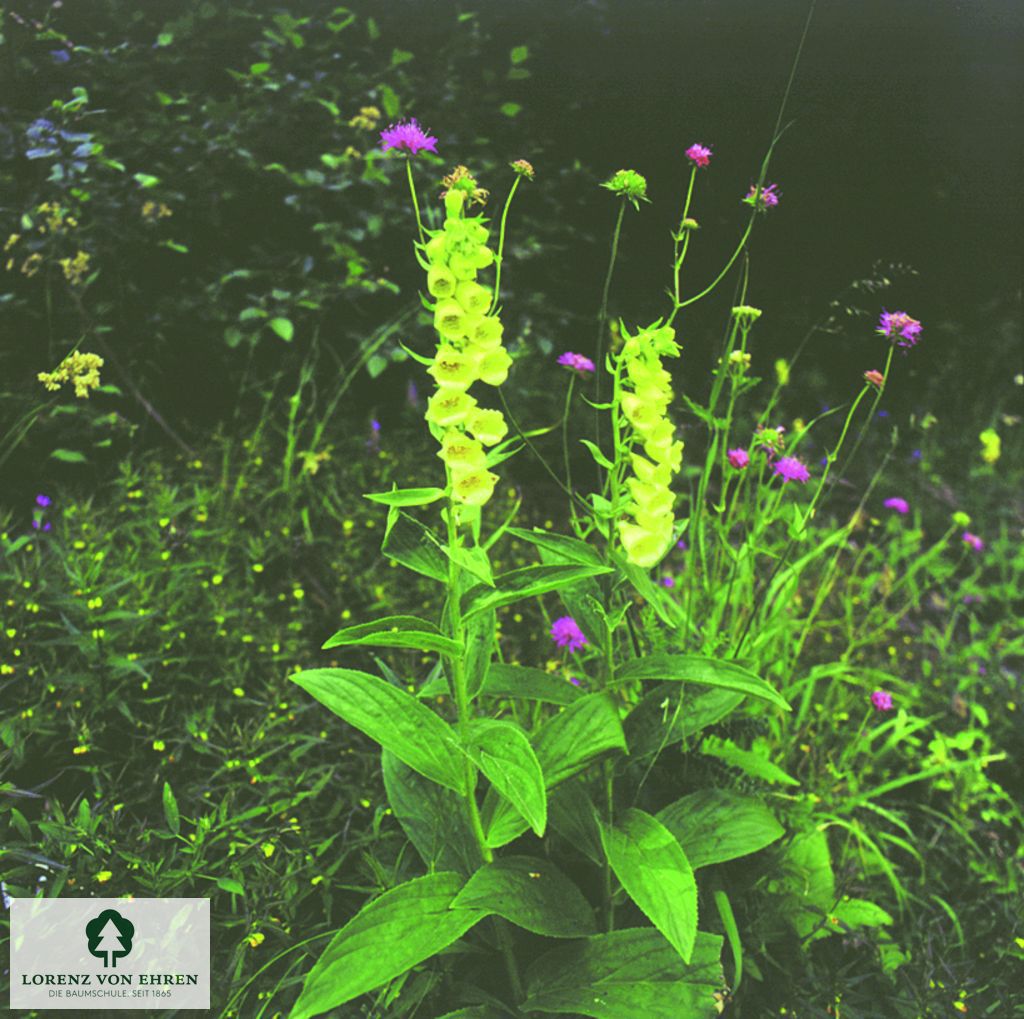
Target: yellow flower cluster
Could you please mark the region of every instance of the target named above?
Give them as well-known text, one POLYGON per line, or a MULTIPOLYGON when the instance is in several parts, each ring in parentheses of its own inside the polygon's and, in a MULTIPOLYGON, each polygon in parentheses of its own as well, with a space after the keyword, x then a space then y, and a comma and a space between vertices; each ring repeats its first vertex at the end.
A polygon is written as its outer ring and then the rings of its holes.
POLYGON ((631 445, 642 445, 643 454, 630 450, 633 475, 627 481, 631 502, 628 512, 631 519, 618 522, 619 536, 628 559, 639 567, 650 568, 657 564, 668 550, 673 536, 674 520, 674 495, 670 487, 672 477, 681 468, 683 443, 675 439, 675 429, 666 412, 673 398, 670 374, 662 366, 662 356, 678 356, 680 352, 673 328, 655 323, 633 336, 622 330, 624 342, 619 358, 620 384, 620 408, 633 430, 631 445))
POLYGON ((73 258, 64 258, 59 260, 65 277, 72 286, 79 285, 89 270, 90 258, 88 253, 79 250, 73 258))
POLYGON ((989 428, 980 433, 979 438, 982 444, 981 456, 985 463, 991 465, 996 463, 1000 459, 1001 453, 1001 438, 994 428, 989 428))
POLYGON ((44 202, 36 207, 36 211, 43 215, 43 221, 38 227, 38 232, 44 234, 48 233, 53 234, 77 227, 78 223, 77 219, 68 212, 64 207, 57 203, 44 202))
POLYGON ((453 500, 464 505, 481 506, 490 499, 498 477, 487 469, 486 447, 499 443, 509 431, 501 411, 481 408, 468 390, 476 381, 499 387, 505 380, 512 360, 502 345, 503 327, 497 315, 491 313, 492 290, 476 282, 477 273, 495 261, 492 251, 486 246, 488 235, 481 216, 465 216, 465 204, 481 191, 467 171, 454 180, 449 177, 445 201, 446 217, 442 231, 428 231, 429 240, 421 247, 429 294, 435 299, 434 324, 439 336, 438 348, 428 370, 438 386, 427 404, 426 420, 441 445, 439 456, 447 465, 453 500))
POLYGON ((76 397, 87 398, 90 390, 99 388, 100 382, 99 370, 104 364, 103 358, 91 353, 83 353, 75 351, 66 357, 54 372, 40 372, 37 377, 49 391, 57 391, 63 383, 70 383, 74 386, 76 397))
POLYGON ((351 118, 348 122, 348 125, 359 130, 372 131, 376 128, 381 116, 380 110, 373 106, 365 106, 360 108, 359 113, 351 118))
POLYGON ((141 214, 143 218, 150 222, 155 222, 160 219, 169 217, 173 215, 172 210, 165 203, 148 200, 142 205, 141 214))

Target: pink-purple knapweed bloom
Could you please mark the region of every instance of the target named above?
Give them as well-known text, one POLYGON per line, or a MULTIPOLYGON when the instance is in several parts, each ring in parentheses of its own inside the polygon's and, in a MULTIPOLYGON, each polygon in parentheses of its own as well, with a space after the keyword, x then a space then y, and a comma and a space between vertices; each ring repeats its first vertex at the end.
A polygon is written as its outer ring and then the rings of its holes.
POLYGON ((900 497, 890 497, 884 501, 883 505, 886 509, 890 509, 902 515, 908 515, 910 508, 909 503, 904 499, 900 497))
POLYGON ((883 690, 877 690, 872 693, 870 698, 872 706, 879 712, 886 712, 893 709, 893 701, 890 693, 883 690))
POLYGON ((595 370, 595 365, 593 361, 584 355, 572 352, 565 352, 559 356, 557 363, 574 371, 582 374, 587 373, 593 373, 595 370))
POLYGON ((797 458, 787 456, 779 459, 773 465, 773 471, 782 478, 784 482, 795 481, 806 483, 810 477, 808 470, 804 463, 797 458))
POLYGON ((876 331, 903 349, 909 349, 917 343, 922 329, 922 324, 904 311, 890 312, 883 310, 876 331))
POLYGON ((757 184, 752 184, 748 193, 741 201, 752 206, 758 211, 764 211, 779 204, 780 195, 777 184, 769 184, 758 190, 757 184))
POLYGON ((436 154, 437 138, 426 134, 419 125, 416 119, 412 117, 410 121, 391 125, 380 133, 383 151, 393 148, 404 150, 415 156, 422 149, 436 154))
POLYGON ((45 508, 51 505, 51 498, 44 494, 37 494, 35 501, 38 506, 45 508))
POLYGON ((555 620, 551 627, 551 637, 558 647, 566 648, 571 652, 575 652, 588 643, 587 639, 574 619, 568 615, 555 620))
POLYGON ((674 588, 676 583, 675 579, 671 575, 666 575, 662 577, 660 582, 663 587, 670 589, 674 588))
POLYGON ((695 143, 688 148, 685 153, 686 157, 697 167, 707 167, 712 153, 710 148, 697 143, 695 143))
POLYGON ((749 464, 750 458, 747 450, 740 448, 728 450, 727 457, 730 466, 738 470, 744 470, 749 464))
POLYGON ((984 541, 978 536, 968 531, 964 531, 962 535, 962 541, 976 552, 981 552, 984 548, 984 541))
POLYGON ((877 370, 870 370, 864 372, 863 376, 864 380, 877 389, 881 390, 883 388, 885 380, 883 374, 877 370))

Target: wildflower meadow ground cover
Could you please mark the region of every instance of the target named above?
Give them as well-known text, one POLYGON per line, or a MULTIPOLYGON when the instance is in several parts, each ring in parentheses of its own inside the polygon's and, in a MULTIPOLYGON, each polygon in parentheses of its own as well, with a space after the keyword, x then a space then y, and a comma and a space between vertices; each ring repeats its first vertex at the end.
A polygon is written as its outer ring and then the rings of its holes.
MULTIPOLYGON (((48 165, 50 197, 21 209, 6 246, 25 321, 75 322, 76 338, 43 342, 34 368, 4 381, 24 391, 0 441, 0 466, 43 434, 56 467, 79 470, 90 454, 117 448, 103 475, 58 475, 0 508, 0 820, 1 930, 14 897, 207 896, 213 905, 214 1012, 226 1016, 496 1019, 503 1017, 1013 1016, 1024 1008, 1024 834, 1021 713, 1022 451, 1017 377, 969 422, 894 413, 894 399, 937 329, 882 267, 858 282, 777 359, 762 352, 777 296, 759 285, 758 240, 785 227, 789 186, 774 169, 807 25, 759 165, 734 165, 728 137, 674 139, 675 178, 662 186, 636 169, 605 167, 584 191, 607 232, 595 314, 539 344, 516 311, 517 218, 546 171, 517 149, 479 168, 427 105, 362 93, 346 124, 363 147, 321 165, 359 175, 358 235, 326 242, 362 300, 392 293, 353 246, 392 218, 418 275, 411 306, 384 324, 368 319, 353 358, 336 363, 318 325, 292 367, 262 376, 258 344, 269 337, 291 348, 326 293, 304 268, 294 290, 267 289, 224 329, 229 351, 248 344, 230 411, 209 435, 183 437, 121 370, 103 324, 102 275, 78 226, 94 209, 82 188, 104 146, 73 126, 90 101, 84 88, 27 126, 28 161, 48 165), (659 299, 637 320, 616 313, 622 261, 655 196, 674 196, 659 299), (797 383, 826 354, 813 342, 844 312, 863 361, 823 398, 797 383), (132 421, 84 409, 127 394, 162 441, 138 443, 132 421), (716 323, 711 363, 690 355, 687 326, 700 308, 716 323), (353 414, 351 402, 386 379, 390 365, 409 371, 405 390, 353 414), (732 221, 707 223, 704 201, 715 175, 730 182, 732 221), (692 268, 711 230, 727 232, 727 252, 708 277, 692 268)), ((310 21, 277 13, 258 43, 301 60, 310 21)), ((272 103, 268 59, 237 78, 241 90, 272 103)), ((147 229, 174 217, 145 173, 147 229)), ((531 234, 530 257, 563 240, 549 222, 531 234)), ((207 291, 216 302, 257 273, 246 268, 207 291)), ((336 36, 363 19, 339 7, 324 30, 336 36)), ((326 211, 308 237, 331 234, 326 211)))

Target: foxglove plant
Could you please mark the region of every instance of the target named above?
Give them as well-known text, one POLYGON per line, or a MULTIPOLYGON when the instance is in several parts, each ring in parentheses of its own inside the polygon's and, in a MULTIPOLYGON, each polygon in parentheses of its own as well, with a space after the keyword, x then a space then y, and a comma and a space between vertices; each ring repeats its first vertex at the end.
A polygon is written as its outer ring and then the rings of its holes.
MULTIPOLYGON (((382 140, 405 155, 436 343, 432 356, 413 353, 436 384, 425 414, 444 466, 444 486, 370 494, 389 509, 382 550, 389 559, 444 586, 444 605, 437 622, 404 614, 340 629, 323 646, 407 648, 438 659, 413 693, 387 678, 349 668, 311 668, 291 677, 309 694, 381 745, 384 782, 392 812, 421 858, 425 872, 376 896, 336 935, 308 975, 292 1016, 315 1016, 398 980, 434 957, 457 978, 434 995, 449 1017, 494 1014, 566 1013, 620 1019, 656 1008, 659 1015, 716 1016, 726 984, 720 956, 728 942, 733 989, 742 980, 744 949, 722 863, 765 850, 786 834, 774 813, 758 796, 653 772, 662 754, 688 742, 740 769, 761 776, 776 766, 705 732, 739 709, 780 730, 791 703, 759 670, 775 670, 776 657, 793 669, 837 572, 837 557, 826 566, 805 614, 791 611, 796 582, 846 542, 850 528, 840 527, 793 563, 860 403, 873 391, 872 421, 896 347, 921 330, 909 316, 886 328, 891 344, 885 371, 866 378, 807 507, 800 507, 811 474, 798 452, 811 427, 768 425, 791 363, 758 423, 735 445, 739 398, 753 388, 751 334, 762 312, 746 304, 746 272, 706 405, 686 397, 687 408, 709 431, 704 461, 685 519, 677 524, 675 484, 684 454, 672 416, 675 394, 666 361, 681 354, 674 321, 684 308, 714 290, 751 238, 754 217, 779 201, 776 186, 752 186, 750 221, 724 271, 690 299, 681 295, 682 268, 696 224, 690 215, 696 176, 710 165, 710 150, 696 143, 684 152, 691 176, 675 244, 670 314, 631 334, 621 321, 607 357, 565 352, 557 361, 571 372, 562 429, 567 426, 576 380, 609 375, 611 401, 590 403, 604 419, 611 446, 583 440, 599 471, 598 489, 585 498, 566 477, 573 534, 488 525, 484 514, 497 479, 491 469, 513 452, 508 426, 534 450, 512 416, 479 406, 483 386, 502 387, 511 364, 497 307, 508 208, 529 164, 517 161, 494 252, 485 218, 468 210, 488 197, 464 166, 444 178, 442 228, 423 228, 411 159, 429 147, 416 123, 389 128, 382 140), (496 638, 497 611, 523 600, 556 596, 565 610, 551 624, 550 637, 572 663, 571 678, 506 660, 496 638), (540 562, 495 575, 491 552, 507 536, 534 547, 540 562), (758 558, 781 526, 789 542, 766 573, 758 558), (408 508, 440 504, 441 531, 409 515, 408 508), (683 568, 649 575, 673 549, 688 550, 683 568), (493 289, 477 277, 497 266, 493 289), (467 964, 455 944, 474 954, 467 964)), ((832 875, 827 839, 813 826, 788 844, 781 858, 794 876, 780 908, 798 935, 815 933, 815 913, 842 912, 831 896, 802 902, 800 862, 832 875)), ((646 179, 623 169, 603 185, 621 198, 602 308, 602 323, 626 205, 646 201, 646 179)), ((800 695, 799 718, 805 717, 813 680, 798 688, 781 683, 800 695)))

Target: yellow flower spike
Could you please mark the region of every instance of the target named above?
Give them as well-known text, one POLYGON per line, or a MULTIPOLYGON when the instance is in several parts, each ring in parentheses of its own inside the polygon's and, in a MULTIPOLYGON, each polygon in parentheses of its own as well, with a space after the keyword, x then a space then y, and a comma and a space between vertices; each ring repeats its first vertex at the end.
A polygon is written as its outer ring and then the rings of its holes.
POLYGON ((489 409, 475 409, 466 419, 466 429, 485 446, 492 446, 502 441, 508 432, 508 426, 501 411, 489 409))
POLYGON ((621 408, 630 424, 637 430, 641 432, 647 432, 660 422, 660 415, 656 406, 631 393, 623 393, 621 400, 621 408))
POLYGON ((651 484, 658 484, 669 485, 671 478, 671 470, 669 466, 663 463, 656 464, 635 453, 631 453, 631 460, 634 473, 640 481, 651 484))
POLYGON ((476 469, 484 467, 486 463, 486 454, 479 440, 471 438, 457 429, 450 429, 445 433, 441 450, 437 455, 452 469, 476 469))
POLYGON ((442 346, 438 350, 433 363, 427 371, 440 387, 461 390, 467 389, 478 377, 478 371, 475 359, 448 346, 442 346))
POLYGON ((461 504, 473 506, 482 506, 490 499, 495 485, 499 479, 497 475, 482 469, 473 470, 452 470, 452 490, 453 498, 461 504))
POLYGON ((436 391, 429 400, 426 416, 426 420, 443 428, 447 428, 462 423, 470 412, 476 408, 476 400, 463 390, 443 388, 436 391))
POLYGON ((478 366, 479 377, 485 384, 497 387, 501 385, 506 381, 509 369, 513 361, 504 348, 498 347, 485 354, 481 359, 478 366))

